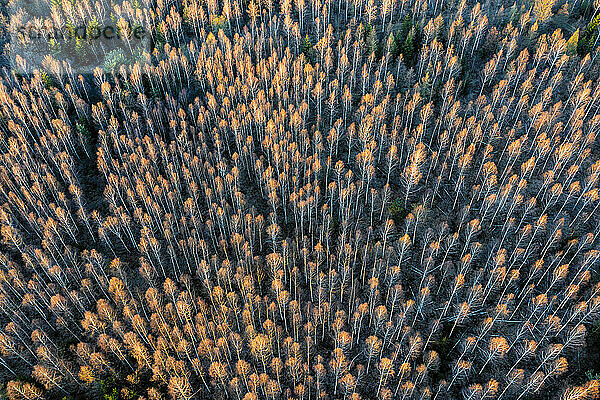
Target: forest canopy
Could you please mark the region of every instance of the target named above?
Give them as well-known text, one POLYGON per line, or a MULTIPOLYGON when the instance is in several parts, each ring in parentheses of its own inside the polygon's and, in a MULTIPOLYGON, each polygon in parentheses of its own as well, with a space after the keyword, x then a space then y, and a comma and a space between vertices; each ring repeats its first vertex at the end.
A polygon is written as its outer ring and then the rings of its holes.
POLYGON ((600 2, 553 0, 280 0, 34 0, 10 0, 1 20, 4 49, 0 94, 0 396, 10 400, 50 399, 161 400, 461 399, 474 400, 594 399, 599 397, 600 311, 600 149, 597 135, 600 128, 600 2), (37 29, 64 26, 72 34, 83 26, 86 36, 66 38, 21 35, 28 12, 37 29), (110 23, 122 42, 114 48, 90 38, 110 23), (135 42, 133 32, 144 32, 144 42, 135 42))

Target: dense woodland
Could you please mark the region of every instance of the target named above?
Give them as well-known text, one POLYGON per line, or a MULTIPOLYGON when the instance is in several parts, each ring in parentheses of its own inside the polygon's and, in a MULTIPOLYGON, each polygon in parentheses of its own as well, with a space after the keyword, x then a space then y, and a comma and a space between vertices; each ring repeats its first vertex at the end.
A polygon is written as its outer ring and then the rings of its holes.
MULTIPOLYGON (((15 67, 5 68, 0 81, 0 377, 3 397, 11 400, 48 399, 164 400, 459 399, 471 400, 592 399, 599 395, 600 313, 600 147, 599 2, 551 0, 517 1, 427 0, 147 0, 125 1, 58 0, 46 2, 53 12, 46 19, 62 19, 77 26, 102 13, 146 27, 152 39, 152 51, 102 55, 92 43, 76 43, 78 54, 103 58, 93 74, 78 74, 52 43, 43 68, 27 74, 15 67)), ((15 14, 3 16, 3 31, 9 35, 15 14)))

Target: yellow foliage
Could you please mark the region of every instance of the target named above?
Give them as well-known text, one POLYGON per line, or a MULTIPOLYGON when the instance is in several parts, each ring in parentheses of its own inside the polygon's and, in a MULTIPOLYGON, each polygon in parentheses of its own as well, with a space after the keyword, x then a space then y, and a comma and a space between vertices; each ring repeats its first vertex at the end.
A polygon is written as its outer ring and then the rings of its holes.
POLYGON ((223 15, 219 15, 221 16, 213 16, 211 19, 211 24, 216 28, 220 28, 224 26, 226 22, 226 17, 223 15))
POLYGON ((577 29, 571 36, 568 40, 566 44, 567 49, 566 51, 568 55, 572 55, 576 53, 579 39, 579 29, 577 29))
POLYGON ((533 7, 533 13, 536 19, 536 22, 540 24, 544 22, 549 19, 552 15, 552 8, 554 7, 556 0, 536 0, 533 7))
POLYGON ((92 383, 95 379, 92 369, 88 366, 82 366, 80 369, 79 374, 79 378, 84 382, 88 384, 92 383))

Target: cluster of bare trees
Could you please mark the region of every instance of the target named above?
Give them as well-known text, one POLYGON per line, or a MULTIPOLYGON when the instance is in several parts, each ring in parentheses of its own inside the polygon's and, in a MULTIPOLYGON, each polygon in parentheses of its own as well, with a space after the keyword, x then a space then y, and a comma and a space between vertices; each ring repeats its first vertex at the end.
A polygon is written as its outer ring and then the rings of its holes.
MULTIPOLYGON (((0 323, 0 362, 10 399, 44 399, 89 391, 97 397, 100 381, 111 376, 137 390, 121 392, 122 398, 190 400, 200 398, 245 399, 533 399, 551 390, 565 400, 597 398, 599 381, 573 382, 574 361, 586 347, 586 333, 599 317, 600 162, 596 136, 600 122, 600 84, 596 54, 574 55, 566 31, 547 29, 548 2, 502 8, 492 3, 387 0, 247 2, 190 1, 125 4, 115 10, 150 26, 159 47, 111 73, 97 69, 92 77, 77 76, 66 61, 46 59, 47 69, 25 77, 6 72, 0 83, 0 323), (401 44, 394 21, 411 15, 409 35, 401 44), (421 48, 414 60, 405 59, 407 45, 418 35, 421 48)), ((77 18, 93 16, 94 8, 83 2, 77 18)), ((72 9, 71 2, 58 2, 55 17, 72 9)), ((548 8, 568 15, 561 3, 548 8)))

